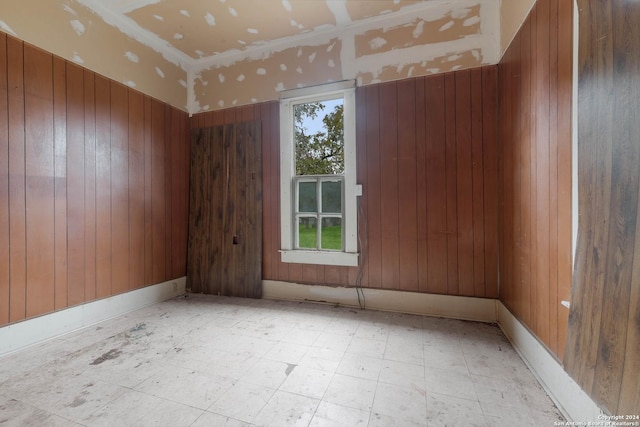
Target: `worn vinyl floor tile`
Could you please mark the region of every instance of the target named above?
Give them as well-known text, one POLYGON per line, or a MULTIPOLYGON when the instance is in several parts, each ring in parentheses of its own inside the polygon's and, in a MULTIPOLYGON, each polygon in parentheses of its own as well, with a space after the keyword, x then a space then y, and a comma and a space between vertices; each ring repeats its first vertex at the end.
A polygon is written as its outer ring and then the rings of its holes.
POLYGON ((563 417, 496 325, 387 312, 367 311, 321 304, 190 295, 150 306, 0 358, 0 426, 138 426, 203 427, 316 426, 383 427, 552 425, 563 417))

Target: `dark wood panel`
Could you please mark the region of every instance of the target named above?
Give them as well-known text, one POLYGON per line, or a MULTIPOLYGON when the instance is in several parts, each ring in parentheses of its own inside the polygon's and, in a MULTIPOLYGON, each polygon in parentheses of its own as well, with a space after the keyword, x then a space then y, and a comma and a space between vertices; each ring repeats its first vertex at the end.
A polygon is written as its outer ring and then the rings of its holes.
POLYGON ((172 157, 178 153, 173 153, 172 148, 172 135, 171 130, 172 126, 171 117, 171 106, 164 104, 164 141, 165 145, 164 150, 164 157, 165 161, 164 168, 164 186, 165 228, 165 269, 164 280, 169 279, 172 275, 172 229, 171 225, 172 221, 172 206, 173 202, 172 191, 173 172, 171 168, 172 164, 172 157))
MULTIPOLYGON (((85 227, 84 240, 85 254, 84 263, 85 267, 84 301, 90 301, 95 299, 97 295, 96 243, 97 235, 96 231, 97 217, 96 166, 97 162, 96 155, 96 120, 95 73, 84 70, 84 179, 84 221, 85 227)), ((67 63, 68 67, 72 65, 67 63)))
POLYGON ((497 67, 485 67, 482 71, 482 79, 483 95, 482 99, 483 111, 482 119, 484 147, 483 145, 484 216, 485 296, 492 298, 498 298, 498 283, 499 235, 498 231, 499 217, 499 195, 498 178, 499 174, 498 161, 498 145, 497 140, 498 136, 496 115, 497 109, 497 67))
POLYGON ((416 154, 416 238, 416 254, 418 289, 422 292, 427 292, 429 281, 429 272, 431 268, 435 268, 435 266, 430 265, 428 257, 428 209, 427 211, 428 201, 427 192, 429 188, 429 184, 427 180, 427 138, 426 119, 427 115, 426 94, 426 78, 418 78, 415 82, 415 132, 416 154))
POLYGON ((427 291, 433 293, 446 294, 448 290, 448 259, 447 196, 447 186, 446 159, 445 82, 444 76, 426 77, 425 99, 426 105, 425 117, 426 137, 426 172, 427 188, 426 192, 427 204, 427 216, 426 214, 428 263, 427 291))
POLYGON ((549 334, 548 343, 550 349, 561 359, 563 355, 558 339, 559 328, 553 325, 560 325, 558 314, 560 310, 566 310, 561 304, 560 294, 558 288, 558 263, 559 259, 558 242, 558 160, 558 121, 559 117, 558 110, 558 8, 558 2, 550 2, 549 7, 549 118, 549 235, 549 287, 548 298, 549 334))
POLYGON ((639 376, 637 297, 637 259, 640 211, 640 146, 637 142, 640 138, 637 122, 640 111, 637 78, 640 68, 640 33, 635 23, 640 17, 640 7, 634 2, 580 0, 578 114, 578 181, 580 222, 565 358, 566 369, 607 413, 619 414, 623 402, 625 412, 638 413, 640 397, 637 385, 622 384, 624 378, 639 376), (629 326, 636 331, 629 334, 629 326))
POLYGON ((189 230, 189 245, 187 267, 188 286, 194 291, 211 294, 260 298, 262 291, 262 240, 262 197, 261 130, 259 121, 250 123, 230 124, 192 130, 192 152, 189 230))
POLYGON ((68 307, 67 296, 68 289, 67 266, 67 186, 66 161, 67 157, 66 124, 66 64, 64 60, 53 56, 53 103, 54 125, 54 234, 54 308, 58 309, 68 307))
POLYGON ((447 293, 453 295, 459 295, 458 252, 458 231, 457 192, 457 162, 456 139, 457 120, 456 113, 456 101, 455 74, 449 73, 445 75, 445 101, 444 105, 445 117, 445 159, 444 157, 446 179, 445 183, 446 195, 446 227, 445 231, 447 235, 447 293))
POLYGON ((472 201, 471 205, 472 211, 472 220, 471 225, 473 237, 473 255, 472 259, 473 271, 473 296, 486 296, 485 269, 485 243, 484 226, 485 222, 484 213, 484 159, 483 152, 485 146, 483 128, 483 92, 482 69, 475 69, 470 71, 470 97, 471 143, 472 201))
POLYGON ((152 226, 152 283, 158 283, 163 281, 166 276, 166 220, 165 195, 165 142, 164 127, 165 115, 164 106, 158 100, 151 100, 151 133, 153 144, 151 150, 151 204, 152 226))
POLYGON ((110 83, 107 79, 96 75, 95 80, 96 124, 96 235, 96 297, 101 298, 111 295, 112 289, 112 250, 111 191, 111 134, 110 83))
POLYGON ((269 103, 262 103, 259 107, 259 114, 262 121, 261 132, 262 130, 262 147, 263 157, 262 161, 263 173, 263 220, 265 225, 262 230, 262 242, 263 260, 262 273, 264 278, 277 279, 277 263, 279 259, 279 253, 273 247, 279 247, 280 240, 273 227, 280 219, 273 216, 275 202, 273 196, 274 188, 278 186, 279 176, 276 176, 274 164, 271 157, 271 153, 273 146, 270 129, 274 122, 270 115, 269 103))
POLYGON ((458 269, 458 292, 462 295, 472 296, 474 292, 474 262, 473 251, 474 247, 473 212, 473 180, 471 128, 471 83, 469 70, 455 74, 455 121, 456 131, 455 152, 456 160, 455 164, 456 182, 458 269))
POLYGON ((418 274, 418 248, 417 185, 416 114, 416 83, 414 78, 397 82, 397 116, 398 198, 398 231, 399 279, 398 286, 402 286, 403 290, 419 291, 418 274))
POLYGON ((398 132, 397 111, 398 107, 397 94, 397 87, 395 82, 381 84, 379 88, 380 100, 379 114, 380 126, 380 170, 381 178, 379 190, 382 201, 380 211, 380 240, 383 265, 381 276, 381 285, 386 288, 396 289, 400 287, 399 260, 399 192, 398 177, 399 173, 398 156, 398 132))
POLYGON ((8 71, 7 62, 7 39, 5 34, 0 32, 0 326, 7 324, 9 322, 10 292, 10 238, 9 177, 9 137, 8 114, 8 98, 7 75, 8 71))
POLYGON ((144 228, 144 275, 145 279, 144 284, 147 285, 153 283, 154 260, 153 259, 153 226, 152 203, 152 166, 153 162, 152 155, 153 140, 152 127, 152 99, 146 96, 144 98, 144 151, 145 155, 144 160, 144 204, 145 208, 144 219, 145 223, 144 228))
POLYGON ((26 209, 25 200, 26 196, 25 169, 24 88, 23 43, 11 37, 7 37, 7 53, 8 111, 9 157, 9 204, 10 226, 10 323, 24 319, 26 315, 26 209))
POLYGON ((111 100, 110 105, 110 130, 111 152, 110 170, 111 186, 111 273, 112 287, 111 292, 114 294, 121 293, 129 289, 130 252, 129 247, 129 161, 128 121, 129 119, 127 87, 112 81, 110 85, 111 100))

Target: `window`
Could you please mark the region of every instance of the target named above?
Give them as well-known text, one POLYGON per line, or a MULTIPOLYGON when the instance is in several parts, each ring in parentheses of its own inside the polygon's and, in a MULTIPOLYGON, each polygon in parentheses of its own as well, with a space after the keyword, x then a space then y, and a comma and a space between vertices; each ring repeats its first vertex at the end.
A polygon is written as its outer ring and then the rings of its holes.
POLYGON ((356 182, 355 122, 355 91, 353 82, 341 82, 333 84, 282 92, 280 114, 281 138, 281 258, 282 262, 358 266, 357 239, 357 196, 362 192, 356 182))

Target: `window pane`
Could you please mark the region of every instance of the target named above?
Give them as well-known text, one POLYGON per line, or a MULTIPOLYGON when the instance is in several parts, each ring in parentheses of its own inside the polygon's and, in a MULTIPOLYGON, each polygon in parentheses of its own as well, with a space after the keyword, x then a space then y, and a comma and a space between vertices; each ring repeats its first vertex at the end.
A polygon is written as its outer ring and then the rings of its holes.
POLYGON ((313 249, 317 249, 317 218, 305 217, 303 218, 298 218, 298 242, 299 248, 313 249))
POLYGON ((322 187, 322 213, 342 213, 342 186, 340 181, 324 181, 321 183, 322 187))
POLYGON ((321 243, 322 241, 321 249, 342 250, 342 222, 341 218, 322 218, 321 243))
POLYGON ((344 120, 343 97, 338 99, 294 105, 295 170, 297 175, 311 175, 344 174, 344 120))
POLYGON ((298 208, 298 212, 308 212, 313 213, 317 212, 318 207, 316 187, 317 183, 315 182, 298 182, 299 200, 298 208))

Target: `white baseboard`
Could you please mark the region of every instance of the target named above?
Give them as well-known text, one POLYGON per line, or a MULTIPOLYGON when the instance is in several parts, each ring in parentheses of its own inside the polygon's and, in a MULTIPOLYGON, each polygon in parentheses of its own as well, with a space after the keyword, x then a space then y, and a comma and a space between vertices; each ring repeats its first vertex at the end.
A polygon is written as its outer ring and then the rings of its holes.
POLYGON ((598 416, 603 414, 597 405, 568 374, 561 365, 538 340, 499 300, 497 306, 498 324, 521 357, 560 410, 568 420, 578 422, 599 422, 598 416))
POLYGON ((91 325, 180 295, 185 293, 186 277, 176 279, 146 287, 91 302, 5 326, 0 329, 0 356, 22 349, 29 346, 91 325))
MULTIPOLYGON (((452 296, 400 291, 364 288, 365 305, 367 309, 444 317, 485 322, 497 322, 496 300, 492 299, 452 296)), ((320 286, 313 286, 270 280, 263 280, 263 298, 283 300, 319 302, 355 307, 359 307, 358 298, 355 288, 320 286)))

